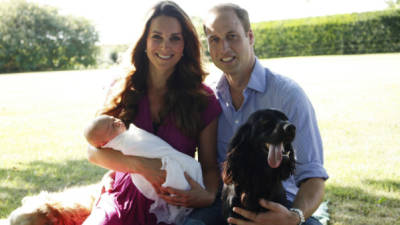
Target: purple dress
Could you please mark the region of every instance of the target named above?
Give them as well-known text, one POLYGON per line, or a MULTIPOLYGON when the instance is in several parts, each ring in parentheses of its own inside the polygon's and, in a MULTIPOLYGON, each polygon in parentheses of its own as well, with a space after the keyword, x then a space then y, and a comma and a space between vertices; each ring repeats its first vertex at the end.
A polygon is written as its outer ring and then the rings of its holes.
MULTIPOLYGON (((131 178, 129 173, 117 172, 114 183, 113 188, 110 193, 103 194, 92 212, 91 217, 96 217, 96 222, 90 222, 90 224, 113 225, 126 225, 130 224, 141 225, 153 225, 157 224, 156 215, 149 213, 149 209, 153 201, 144 197, 132 182, 131 178)), ((195 149, 198 144, 196 139, 190 138, 183 134, 175 125, 171 117, 167 116, 165 120, 159 127, 156 133, 154 131, 152 122, 148 97, 144 96, 139 102, 138 113, 134 121, 136 126, 154 134, 158 136, 167 142, 176 149, 181 152, 194 157, 195 149)), ((207 93, 213 94, 209 98, 207 108, 201 113, 201 117, 206 126, 221 114, 221 107, 210 88, 203 86, 207 93)), ((158 223, 162 225, 166 223, 158 223)))

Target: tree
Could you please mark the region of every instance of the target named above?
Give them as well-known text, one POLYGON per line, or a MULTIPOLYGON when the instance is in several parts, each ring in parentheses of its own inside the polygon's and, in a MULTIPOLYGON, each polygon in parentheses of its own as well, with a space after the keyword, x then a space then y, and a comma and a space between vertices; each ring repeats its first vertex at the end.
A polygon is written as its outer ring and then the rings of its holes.
POLYGON ((400 7, 400 0, 385 0, 385 1, 390 9, 399 9, 400 7))
POLYGON ((196 30, 198 34, 199 39, 201 43, 202 50, 207 60, 210 60, 210 56, 208 48, 207 39, 203 29, 203 22, 202 18, 196 16, 192 16, 191 19, 196 30))
POLYGON ((56 69, 70 69, 84 66, 85 67, 96 64, 96 55, 99 48, 95 45, 98 40, 98 34, 93 25, 87 19, 69 16, 63 16, 59 14, 56 8, 29 3, 24 0, 15 0, 7 2, 0 2, 0 43, 0 72, 34 71, 56 69))
POLYGON ((119 58, 118 53, 119 52, 113 51, 110 53, 110 58, 112 62, 112 63, 116 64, 117 63, 119 58))

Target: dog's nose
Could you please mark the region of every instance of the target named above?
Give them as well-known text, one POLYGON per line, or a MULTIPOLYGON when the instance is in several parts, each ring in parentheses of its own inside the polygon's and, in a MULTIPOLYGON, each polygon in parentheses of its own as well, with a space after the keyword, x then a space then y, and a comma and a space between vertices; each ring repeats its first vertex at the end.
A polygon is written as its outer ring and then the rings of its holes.
POLYGON ((287 142, 292 142, 295 136, 295 133, 296 129, 294 125, 288 122, 283 122, 283 126, 282 126, 284 133, 284 138, 285 136, 284 141, 287 142))

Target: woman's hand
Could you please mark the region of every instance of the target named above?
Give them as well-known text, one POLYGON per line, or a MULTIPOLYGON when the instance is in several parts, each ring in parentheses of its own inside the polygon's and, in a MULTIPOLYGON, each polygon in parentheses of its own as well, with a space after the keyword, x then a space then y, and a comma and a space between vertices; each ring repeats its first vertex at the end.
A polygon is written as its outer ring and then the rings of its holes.
POLYGON ((201 185, 194 180, 187 174, 185 172, 185 176, 188 182, 192 189, 186 191, 184 190, 180 190, 169 187, 161 187, 161 193, 159 193, 159 197, 163 199, 168 203, 173 205, 193 208, 197 208, 209 206, 212 204, 215 198, 215 194, 209 192, 200 186, 201 185))
POLYGON ((162 164, 160 159, 140 158, 138 158, 138 164, 136 173, 138 173, 145 177, 147 181, 149 181, 153 186, 156 192, 156 193, 160 194, 163 193, 161 185, 165 182, 166 176, 166 171, 161 169, 162 164))

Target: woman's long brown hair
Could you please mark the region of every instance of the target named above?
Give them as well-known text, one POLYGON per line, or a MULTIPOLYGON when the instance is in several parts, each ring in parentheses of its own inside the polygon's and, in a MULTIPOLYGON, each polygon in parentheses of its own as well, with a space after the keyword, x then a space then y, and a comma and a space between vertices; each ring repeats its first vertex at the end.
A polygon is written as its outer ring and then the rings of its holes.
POLYGON ((201 86, 206 74, 202 66, 201 55, 201 48, 198 36, 194 27, 186 13, 175 3, 171 1, 161 1, 153 7, 149 18, 146 22, 144 30, 141 36, 132 51, 131 62, 134 67, 126 76, 122 90, 119 94, 111 98, 111 101, 99 112, 102 114, 108 114, 119 118, 123 120, 125 124, 132 123, 138 110, 138 101, 146 94, 147 88, 147 80, 149 69, 149 61, 145 52, 146 46, 146 41, 151 23, 153 19, 159 16, 166 16, 176 18, 181 25, 184 42, 184 47, 183 56, 177 64, 173 73, 167 81, 167 92, 164 98, 164 104, 160 113, 161 122, 170 112, 179 130, 191 137, 196 137, 204 126, 201 121, 200 114, 206 108, 208 95, 201 86))

